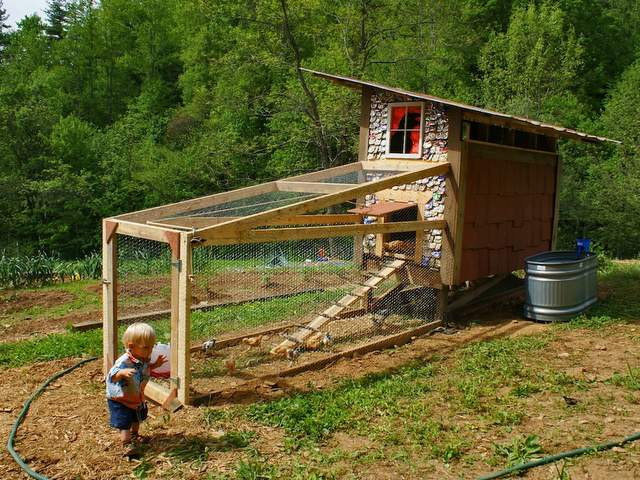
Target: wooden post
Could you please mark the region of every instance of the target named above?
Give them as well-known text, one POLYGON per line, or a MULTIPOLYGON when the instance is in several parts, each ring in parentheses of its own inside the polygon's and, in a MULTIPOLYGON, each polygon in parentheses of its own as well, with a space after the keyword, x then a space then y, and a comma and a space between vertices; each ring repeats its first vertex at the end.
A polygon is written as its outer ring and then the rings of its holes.
POLYGON ((451 167, 446 180, 446 193, 444 217, 448 225, 448 229, 444 232, 442 248, 441 272, 442 282, 448 285, 458 284, 461 264, 462 248, 462 239, 466 190, 466 162, 466 143, 463 139, 462 128, 463 128, 461 110, 457 108, 452 108, 447 110, 449 123, 448 136, 448 161, 451 167))
POLYGON ((191 240, 192 234, 185 232, 180 234, 180 263, 178 297, 179 295, 178 320, 178 376, 179 380, 178 391, 178 400, 183 404, 188 404, 191 379, 190 368, 191 361, 190 350, 191 345, 190 339, 191 291, 192 267, 192 257, 191 240))
POLYGON ((552 235, 550 249, 555 251, 556 247, 557 237, 559 217, 560 199, 560 194, 561 168, 562 168, 560 156, 557 153, 557 142, 555 142, 556 158, 556 167, 555 172, 556 176, 555 181, 554 204, 553 222, 552 231, 552 235))
MULTIPOLYGON (((372 89, 363 86, 361 98, 360 123, 358 157, 359 162, 367 161, 368 149, 369 126, 370 118, 371 103, 372 89)), ((356 235, 354 238, 354 257, 353 259, 354 265, 362 266, 363 262, 363 235, 356 235)), ((358 174, 358 183, 365 183, 365 178, 363 171, 359 169, 358 174)), ((357 203, 364 204, 364 197, 357 198, 357 203)))
MULTIPOLYGON (((172 396, 177 397, 178 389, 180 383, 178 370, 179 360, 178 348, 179 344, 179 339, 178 335, 179 327, 179 285, 181 264, 180 259, 180 245, 179 241, 169 242, 171 249, 171 305, 170 338, 170 377, 171 381, 170 390, 172 396)), ((176 236, 179 240, 179 234, 171 234, 176 236)))
POLYGON ((117 294, 117 235, 114 234, 117 227, 117 223, 107 220, 103 220, 103 322, 103 373, 106 375, 114 363, 117 356, 118 349, 117 294))

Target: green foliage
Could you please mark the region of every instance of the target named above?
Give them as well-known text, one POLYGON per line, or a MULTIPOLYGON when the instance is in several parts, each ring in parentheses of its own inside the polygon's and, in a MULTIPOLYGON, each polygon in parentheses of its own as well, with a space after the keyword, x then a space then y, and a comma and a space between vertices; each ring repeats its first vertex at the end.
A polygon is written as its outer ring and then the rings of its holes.
POLYGON ((263 404, 254 404, 247 411, 248 417, 257 421, 284 428, 289 434, 297 438, 315 441, 323 441, 336 431, 361 422, 367 423, 371 414, 382 415, 394 412, 399 398, 406 397, 416 397, 429 391, 429 378, 434 373, 430 365, 410 365, 392 373, 374 374, 368 375, 360 380, 344 382, 339 388, 328 392, 316 392, 301 394, 263 404))
POLYGON ((634 0, 607 2, 563 0, 557 2, 444 0, 409 0, 401 2, 308 0, 281 2, 261 0, 248 4, 225 0, 213 3, 193 0, 119 0, 87 1, 49 0, 45 20, 33 15, 22 20, 14 32, 5 28, 6 14, 0 1, 0 186, 1 250, 13 254, 57 253, 64 259, 77 259, 100 248, 99 219, 119 213, 244 186, 288 175, 353 161, 357 152, 359 95, 296 71, 297 64, 479 104, 610 135, 625 141, 622 149, 562 146, 565 169, 561 216, 561 238, 567 245, 577 236, 593 237, 611 256, 632 257, 638 254, 638 143, 638 61, 634 62, 640 37, 640 12, 634 0))
POLYGON ((536 435, 530 435, 525 438, 519 436, 513 439, 511 443, 507 444, 494 444, 495 452, 497 456, 504 457, 507 461, 507 466, 511 466, 527 462, 534 459, 538 454, 542 453, 542 448, 539 443, 539 437, 536 435))
POLYGON ((565 20, 564 12, 552 2, 544 2, 539 5, 531 2, 528 6, 515 9, 506 32, 495 34, 483 48, 479 61, 479 65, 482 72, 482 92, 484 103, 488 106, 526 117, 543 119, 568 120, 566 110, 579 108, 573 97, 572 88, 575 84, 582 62, 583 50, 572 28, 565 20))

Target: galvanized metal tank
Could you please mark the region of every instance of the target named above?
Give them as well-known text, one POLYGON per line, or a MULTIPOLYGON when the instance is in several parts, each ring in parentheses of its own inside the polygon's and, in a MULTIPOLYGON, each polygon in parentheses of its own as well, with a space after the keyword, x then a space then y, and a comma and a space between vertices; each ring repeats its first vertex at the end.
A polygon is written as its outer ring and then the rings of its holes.
POLYGON ((538 254, 526 259, 525 263, 526 281, 526 298, 524 308, 524 316, 531 319, 545 322, 566 321, 595 303, 597 299, 597 257, 589 253, 582 257, 577 257, 576 251, 552 251, 538 254))

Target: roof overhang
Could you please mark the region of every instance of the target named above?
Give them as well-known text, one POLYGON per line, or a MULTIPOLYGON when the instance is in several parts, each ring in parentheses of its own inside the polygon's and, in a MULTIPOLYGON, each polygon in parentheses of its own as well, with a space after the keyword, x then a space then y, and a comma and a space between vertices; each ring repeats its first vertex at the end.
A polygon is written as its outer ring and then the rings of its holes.
POLYGON ((548 124, 527 118, 515 116, 437 97, 423 93, 414 92, 373 82, 365 81, 349 77, 330 74, 301 67, 300 69, 316 76, 330 80, 334 83, 358 90, 368 88, 390 92, 413 99, 426 100, 447 107, 460 108, 463 112, 463 118, 473 121, 529 131, 558 138, 567 138, 580 141, 596 143, 603 142, 622 143, 619 141, 585 133, 559 126, 548 124))

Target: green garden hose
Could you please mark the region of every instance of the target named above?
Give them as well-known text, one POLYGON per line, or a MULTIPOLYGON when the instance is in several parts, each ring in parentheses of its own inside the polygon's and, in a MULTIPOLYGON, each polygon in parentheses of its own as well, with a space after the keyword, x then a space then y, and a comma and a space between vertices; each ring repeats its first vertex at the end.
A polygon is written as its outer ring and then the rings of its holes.
POLYGON ((585 447, 572 450, 545 457, 534 461, 515 465, 506 469, 479 477, 477 480, 489 480, 498 478, 503 476, 522 471, 535 467, 555 462, 565 458, 569 458, 591 453, 607 450, 614 447, 623 445, 640 439, 640 431, 619 441, 613 441, 589 447, 585 447))
POLYGON ((32 470, 24 461, 14 449, 14 439, 20 424, 22 423, 28 412, 31 402, 41 395, 49 384, 86 363, 97 359, 99 357, 90 357, 92 358, 85 359, 66 369, 57 373, 45 381, 29 398, 25 403, 23 408, 16 420, 10 433, 7 444, 8 451, 21 468, 24 471, 33 478, 40 480, 48 480, 48 478, 32 470))

